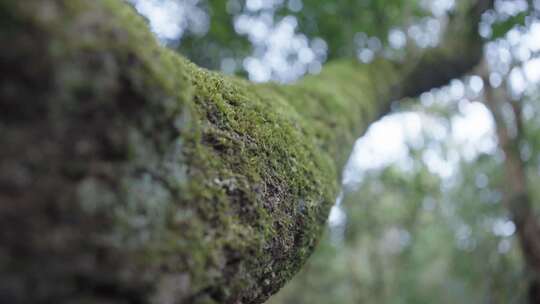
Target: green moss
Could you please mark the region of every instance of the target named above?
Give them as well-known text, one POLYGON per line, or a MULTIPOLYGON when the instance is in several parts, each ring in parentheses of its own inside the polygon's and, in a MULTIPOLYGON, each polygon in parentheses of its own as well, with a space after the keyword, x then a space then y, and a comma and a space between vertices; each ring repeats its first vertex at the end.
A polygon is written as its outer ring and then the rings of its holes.
MULTIPOLYGON (((34 179, 47 178, 54 181, 56 188, 44 188, 33 185, 23 191, 37 194, 19 199, 32 206, 46 204, 61 214, 67 207, 75 218, 68 224, 50 220, 38 234, 57 232, 59 226, 77 232, 73 242, 76 250, 59 246, 51 256, 41 256, 41 245, 32 245, 28 258, 15 269, 9 269, 23 282, 38 263, 45 265, 35 280, 44 286, 53 278, 61 285, 72 286, 73 277, 85 277, 85 288, 51 288, 43 298, 64 299, 67 292, 96 293, 95 297, 121 299, 128 294, 142 302, 172 298, 188 303, 260 303, 274 293, 298 271, 315 246, 337 192, 338 173, 353 141, 375 117, 378 93, 372 85, 377 73, 372 70, 345 62, 331 66, 322 74, 290 86, 258 85, 202 69, 159 45, 147 29, 143 20, 121 1, 29 0, 23 3, 4 0, 0 2, 18 27, 3 28, 14 40, 14 52, 0 51, 0 55, 16 75, 33 74, 24 81, 2 84, 2 95, 8 86, 31 95, 9 96, 25 109, 3 130, 5 145, 10 138, 21 138, 21 144, 0 156, 13 163, 31 162, 38 170, 32 173, 34 179), (25 159, 29 152, 53 141, 52 152, 43 152, 32 160, 25 159), (77 270, 76 263, 100 253, 91 270, 77 270), (40 100, 45 122, 31 115, 31 100, 40 100), (114 293, 104 295, 99 287, 105 280, 114 293), (59 268, 53 261, 67 258, 71 261, 59 268), (34 87, 45 77, 52 78, 38 88, 34 87)), ((25 241, 34 244, 33 234, 25 241)))

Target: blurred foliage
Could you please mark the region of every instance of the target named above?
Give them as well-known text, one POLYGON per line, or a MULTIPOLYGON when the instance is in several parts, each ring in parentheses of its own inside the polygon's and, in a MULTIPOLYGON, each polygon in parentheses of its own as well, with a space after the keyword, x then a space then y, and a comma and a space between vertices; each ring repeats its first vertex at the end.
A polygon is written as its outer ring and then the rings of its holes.
POLYGON ((524 26, 526 22, 526 18, 530 12, 526 11, 515 15, 510 17, 505 20, 500 21, 493 24, 492 29, 492 34, 490 38, 495 39, 503 37, 513 28, 517 26, 524 26))
MULTIPOLYGON (((398 29, 411 38, 411 27, 433 20, 441 21, 440 26, 443 27, 448 15, 452 15, 455 10, 470 6, 473 0, 451 0, 447 1, 435 0, 334 0, 330 1, 308 0, 151 0, 155 1, 174 1, 194 3, 209 15, 210 25, 205 33, 192 33, 188 31, 177 40, 167 42, 171 47, 176 49, 201 66, 212 69, 219 70, 224 59, 233 60, 237 63, 236 73, 242 75, 246 74, 242 61, 249 56, 260 55, 255 53, 255 46, 246 33, 239 33, 235 23, 240 16, 271 19, 274 25, 286 18, 293 17, 297 25, 295 31, 310 40, 319 38, 325 41, 328 48, 326 60, 357 57, 359 50, 365 47, 370 37, 369 49, 380 54, 384 51, 393 52, 397 50, 388 47, 390 30, 398 29), (249 9, 248 1, 267 3, 256 9, 249 9)), ((528 1, 527 9, 513 14, 491 12, 490 18, 484 18, 489 24, 489 33, 485 39, 492 40, 503 37, 513 28, 525 26, 536 13, 533 1, 528 1)), ((418 51, 416 46, 409 43, 406 52, 418 51)), ((430 28, 420 28, 420 31, 434 30, 432 22, 430 28)), ((510 0, 494 0, 498 3, 508 2, 510 0)), ((134 2, 150 0, 126 0, 134 2)), ((400 58, 399 54, 393 58, 400 58)))
POLYGON ((295 13, 284 9, 280 10, 280 15, 292 14, 298 19, 300 32, 304 33, 309 37, 320 37, 326 41, 329 47, 329 59, 355 56, 357 48, 354 37, 358 33, 363 33, 370 37, 377 37, 382 44, 387 44, 387 36, 390 29, 412 23, 415 18, 423 16, 429 13, 421 8, 418 0, 403 1, 399 0, 337 0, 331 1, 303 0, 304 9, 295 13))
POLYGON ((210 24, 208 32, 204 35, 187 35, 181 40, 173 44, 178 50, 199 65, 205 67, 213 69, 219 69, 222 58, 243 58, 247 56, 251 49, 251 45, 247 38, 238 34, 235 30, 234 25, 234 17, 239 12, 240 6, 234 6, 233 1, 219 0, 208 0, 202 4, 210 17, 210 24))
POLYGON ((251 50, 251 45, 246 36, 237 34, 234 25, 235 17, 244 14, 252 16, 268 13, 272 14, 276 21, 288 16, 294 16, 298 22, 298 31, 310 38, 318 37, 324 39, 328 46, 328 59, 348 57, 354 57, 357 49, 354 37, 358 33, 364 33, 369 37, 378 37, 381 44, 387 44, 387 36, 390 29, 412 23, 417 17, 424 16, 429 13, 421 7, 418 0, 403 1, 399 0, 338 0, 330 1, 308 0, 298 1, 301 10, 291 9, 290 0, 278 0, 272 9, 252 11, 246 8, 246 0, 207 0, 201 4, 210 16, 211 23, 208 33, 202 36, 192 35, 187 35, 179 42, 174 43, 179 51, 198 64, 209 68, 218 69, 221 58, 232 58, 241 59, 247 56, 251 50))

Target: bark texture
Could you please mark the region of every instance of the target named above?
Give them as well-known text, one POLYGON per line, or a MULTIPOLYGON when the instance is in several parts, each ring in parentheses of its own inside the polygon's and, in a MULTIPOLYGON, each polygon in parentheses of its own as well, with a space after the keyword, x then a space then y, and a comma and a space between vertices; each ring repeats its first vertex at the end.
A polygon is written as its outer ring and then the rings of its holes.
MULTIPOLYGON (((277 290, 300 268, 315 246, 337 192, 337 175, 353 142, 409 84, 410 71, 380 60, 363 66, 349 61, 330 63, 321 75, 309 77, 292 86, 258 85, 199 68, 178 55, 158 45, 141 17, 120 0, 0 0, 0 171, 0 303, 261 303, 277 290)), ((445 76, 457 76, 472 66, 468 64, 445 76)))

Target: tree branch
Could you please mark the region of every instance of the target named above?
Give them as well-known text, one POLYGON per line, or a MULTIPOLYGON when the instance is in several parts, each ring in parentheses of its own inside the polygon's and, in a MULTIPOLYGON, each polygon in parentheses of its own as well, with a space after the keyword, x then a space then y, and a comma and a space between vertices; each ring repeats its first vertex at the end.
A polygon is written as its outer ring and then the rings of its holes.
POLYGON ((159 46, 141 18, 126 4, 117 0, 0 0, 0 45, 7 46, 0 49, 0 165, 0 279, 3 283, 0 302, 19 303, 64 303, 76 301, 121 303, 261 303, 278 290, 303 264, 315 246, 337 192, 338 171, 355 139, 382 113, 397 84, 412 82, 416 76, 382 60, 368 65, 346 62, 329 63, 321 75, 308 77, 293 86, 257 85, 199 68, 173 52, 159 46))
POLYGON ((433 88, 443 86, 453 79, 461 76, 472 70, 479 63, 482 58, 483 52, 483 40, 479 33, 478 28, 482 14, 493 6, 493 0, 479 0, 475 1, 461 1, 456 4, 457 8, 455 12, 450 17, 447 28, 438 47, 428 50, 421 55, 421 59, 412 66, 406 65, 405 66, 408 81, 403 82, 397 91, 397 99, 405 97, 414 97, 433 88))

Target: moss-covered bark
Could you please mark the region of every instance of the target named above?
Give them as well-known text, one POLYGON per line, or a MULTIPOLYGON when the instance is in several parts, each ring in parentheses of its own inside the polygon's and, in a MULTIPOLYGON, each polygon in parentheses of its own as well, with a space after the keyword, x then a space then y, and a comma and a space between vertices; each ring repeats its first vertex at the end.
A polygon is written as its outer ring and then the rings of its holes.
POLYGON ((350 62, 332 63, 322 74, 289 86, 257 85, 202 69, 157 44, 143 20, 120 0, 0 0, 0 148, 0 303, 260 303, 281 287, 299 268, 314 248, 337 191, 337 174, 354 139, 385 109, 404 75, 389 63, 379 62, 363 66, 350 62))

